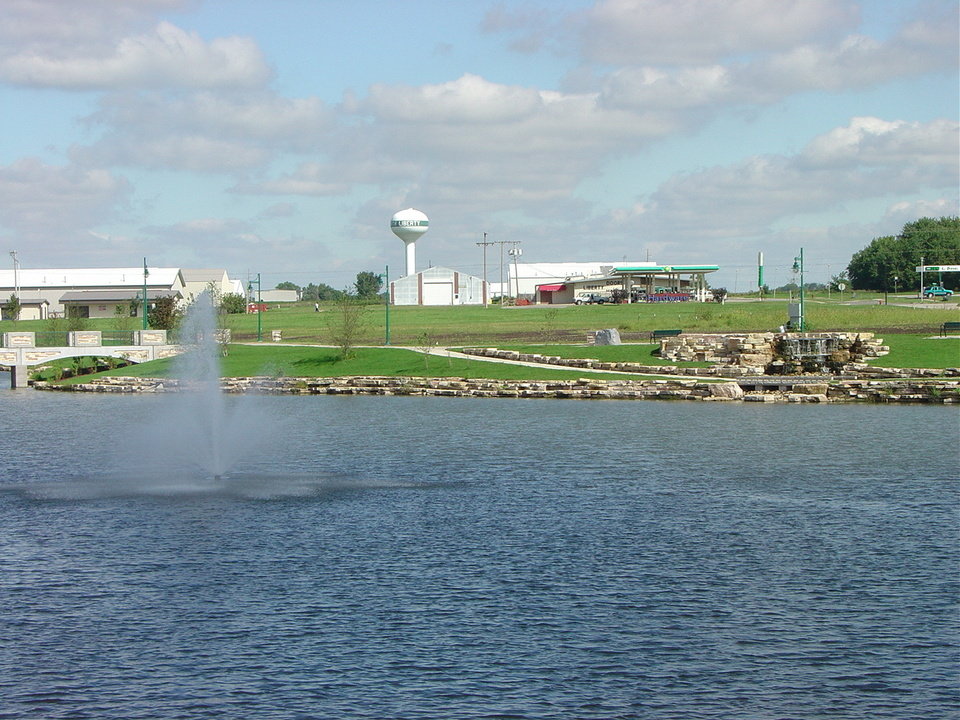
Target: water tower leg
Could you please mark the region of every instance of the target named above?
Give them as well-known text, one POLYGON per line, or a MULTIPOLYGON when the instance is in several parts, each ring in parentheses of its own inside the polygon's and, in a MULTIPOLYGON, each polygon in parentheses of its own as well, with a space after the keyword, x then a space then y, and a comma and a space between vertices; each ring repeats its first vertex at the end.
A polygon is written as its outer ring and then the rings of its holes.
POLYGON ((28 366, 24 365, 13 365, 10 370, 11 380, 11 389, 24 388, 28 386, 28 366))
POLYGON ((407 242, 405 250, 406 250, 405 267, 406 275, 409 276, 415 274, 416 260, 415 261, 416 253, 415 242, 407 242))

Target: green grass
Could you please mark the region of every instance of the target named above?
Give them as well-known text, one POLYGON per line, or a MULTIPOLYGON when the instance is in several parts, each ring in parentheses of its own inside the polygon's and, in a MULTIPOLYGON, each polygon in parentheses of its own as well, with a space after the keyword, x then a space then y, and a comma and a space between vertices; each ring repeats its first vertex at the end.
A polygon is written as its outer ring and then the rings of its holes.
MULTIPOLYGON (((960 367, 960 335, 942 338, 926 334, 908 334, 893 333, 879 335, 890 349, 889 354, 871 361, 872 365, 903 368, 935 368, 960 367)), ((615 346, 557 345, 503 345, 498 347, 521 352, 572 358, 591 358, 609 362, 636 362, 647 365, 668 364, 697 367, 707 367, 711 363, 677 363, 665 360, 652 353, 660 346, 648 344, 626 344, 615 346)))
POLYGON ((551 344, 553 345, 499 345, 499 349, 514 350, 519 352, 566 358, 586 358, 599 360, 603 362, 629 362, 647 365, 674 365, 688 367, 709 367, 712 363, 700 362, 673 362, 653 353, 659 349, 659 343, 638 343, 604 346, 551 344))
POLYGON ((953 336, 946 338, 939 338, 928 335, 899 334, 882 335, 885 344, 890 347, 890 354, 873 360, 868 364, 885 367, 906 368, 951 368, 960 367, 960 336, 953 336))
MULTIPOLYGON (((221 376, 228 377, 265 376, 276 377, 326 377, 366 375, 380 376, 455 377, 479 379, 547 380, 560 379, 570 380, 582 376, 595 376, 607 379, 637 379, 643 376, 634 374, 592 373, 587 370, 569 371, 431 356, 426 358, 420 353, 402 348, 358 348, 353 358, 339 361, 336 349, 319 347, 300 347, 231 345, 228 356, 222 359, 221 376)), ((175 371, 174 359, 164 359, 70 379, 63 382, 85 382, 99 376, 171 377, 175 371)))
MULTIPOLYGON (((782 299, 759 302, 636 304, 629 305, 500 307, 496 306, 422 307, 390 307, 391 344, 416 346, 424 336, 437 343, 448 345, 479 345, 583 342, 588 331, 616 327, 627 342, 644 339, 651 330, 680 328, 687 332, 772 331, 787 321, 787 304, 782 299)), ((936 333, 942 322, 960 319, 957 303, 928 302, 926 308, 871 304, 863 305, 841 304, 835 294, 831 298, 815 296, 808 298, 807 318, 811 331, 852 330, 888 332, 936 333)), ((337 316, 335 306, 324 305, 321 313, 314 312, 312 304, 271 305, 261 318, 263 338, 269 339, 272 330, 281 330, 285 342, 331 343, 337 316)), ((357 343, 377 346, 384 343, 386 313, 383 305, 370 305, 366 311, 365 326, 357 343)), ((236 340, 256 340, 257 315, 235 315, 225 318, 236 340)), ((42 331, 51 329, 49 321, 1 322, 0 332, 15 330, 42 331)), ((115 323, 110 319, 87 321, 89 329, 112 330, 115 323)), ((874 302, 883 295, 857 292, 858 299, 874 302)))

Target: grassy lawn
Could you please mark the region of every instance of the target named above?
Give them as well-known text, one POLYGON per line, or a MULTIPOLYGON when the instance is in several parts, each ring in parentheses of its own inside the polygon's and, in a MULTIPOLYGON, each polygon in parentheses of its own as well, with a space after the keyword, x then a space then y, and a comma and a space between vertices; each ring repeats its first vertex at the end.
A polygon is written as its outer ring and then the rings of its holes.
MULTIPOLYGON (((786 320, 786 305, 781 299, 760 302, 686 303, 585 306, 473 307, 390 307, 391 345, 493 346, 550 355, 657 364, 665 363, 652 355, 655 345, 643 344, 651 330, 679 328, 686 332, 773 331, 786 320), (616 327, 627 344, 607 347, 585 346, 587 331, 616 327)), ((259 375, 314 376, 353 375, 405 375, 532 379, 570 378, 570 372, 429 357, 392 348, 358 350, 355 359, 337 362, 335 351, 266 342, 260 347, 234 346, 224 363, 225 376, 259 375)), ((880 296, 858 292, 858 299, 874 304, 842 304, 836 295, 808 298, 807 316, 812 330, 876 331, 892 350, 873 364, 900 367, 957 367, 960 363, 959 339, 931 340, 945 321, 960 321, 960 307, 955 303, 932 302, 921 308, 876 304, 880 296)), ((337 321, 337 307, 326 304, 318 314, 311 304, 298 303, 270 307, 260 318, 264 339, 269 339, 271 330, 280 330, 286 343, 330 344, 337 321)), ((385 307, 369 306, 357 344, 383 345, 385 337, 385 307)), ((257 340, 257 315, 235 315, 224 318, 237 340, 257 340)), ((15 330, 42 332, 50 330, 50 321, 1 322, 0 333, 15 330)), ((116 371, 121 374, 155 375, 170 370, 161 362, 116 371)), ((87 321, 88 329, 114 330, 113 319, 87 321)))
POLYGON ((960 335, 946 338, 938 338, 927 335, 901 334, 890 334, 882 336, 885 344, 890 347, 890 354, 873 360, 868 364, 885 367, 908 368, 935 368, 960 367, 960 335))
MULTIPOLYGON (((688 332, 773 331, 787 320, 787 305, 782 299, 759 302, 633 304, 629 305, 500 307, 496 306, 422 307, 390 307, 391 345, 416 346, 421 344, 466 345, 582 343, 588 331, 604 328, 617 328, 626 342, 643 340, 651 330, 678 328, 688 332)), ((927 309, 875 304, 882 295, 858 292, 858 299, 874 303, 861 305, 841 304, 835 293, 831 298, 814 296, 808 298, 807 319, 811 330, 853 330, 936 334, 940 324, 948 320, 960 321, 960 311, 956 302, 929 302, 927 309)), ((285 341, 330 344, 338 315, 335 305, 325 304, 318 314, 310 303, 272 305, 260 318, 263 337, 269 341, 271 330, 280 330, 285 341)), ((370 305, 357 344, 384 345, 386 314, 384 305, 370 305)), ((224 320, 237 340, 256 340, 257 315, 230 315, 224 320)), ((21 330, 41 332, 50 329, 50 321, 1 322, 0 331, 21 330)), ((87 321, 88 329, 114 330, 113 319, 87 321)))
MULTIPOLYGON (((890 347, 890 354, 871 361, 872 365, 887 367, 939 368, 960 367, 960 335, 946 338, 940 338, 926 334, 909 334, 892 333, 881 335, 886 345, 890 347)), ((649 344, 625 344, 617 346, 550 345, 503 345, 497 347, 521 352, 572 358, 591 358, 609 362, 636 362, 647 365, 668 364, 695 367, 707 367, 711 363, 674 363, 652 354, 660 346, 649 344)))
POLYGON ((514 350, 519 352, 566 358, 586 358, 599 360, 605 362, 631 362, 646 365, 674 365, 688 367, 709 367, 711 363, 701 362, 675 362, 664 359, 653 353, 659 348, 659 343, 633 343, 607 346, 549 344, 539 345, 499 345, 499 349, 514 350))
MULTIPOLYGON (((569 371, 431 356, 400 348, 357 348, 355 357, 339 361, 336 349, 328 348, 267 345, 261 346, 231 345, 228 356, 222 359, 221 374, 225 377, 267 376, 276 377, 328 377, 360 375, 438 377, 460 377, 476 379, 550 380, 557 379, 569 380, 592 375, 606 379, 637 379, 642 376, 633 374, 593 373, 587 370, 569 371)), ((176 371, 174 359, 164 359, 70 379, 63 382, 86 382, 97 376, 170 377, 176 371)))

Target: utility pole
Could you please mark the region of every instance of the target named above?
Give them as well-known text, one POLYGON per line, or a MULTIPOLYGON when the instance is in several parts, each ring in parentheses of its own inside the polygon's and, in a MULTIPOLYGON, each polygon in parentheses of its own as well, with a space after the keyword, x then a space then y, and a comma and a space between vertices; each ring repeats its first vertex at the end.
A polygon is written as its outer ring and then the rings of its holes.
POLYGON ((504 243, 500 240, 500 281, 499 285, 500 291, 500 307, 502 308, 504 303, 503 272, 503 247, 504 243))
POLYGON ((487 246, 495 244, 493 241, 487 241, 487 232, 483 232, 483 242, 477 242, 476 245, 483 247, 483 279, 484 285, 483 289, 484 301, 484 307, 488 307, 488 295, 489 295, 487 283, 487 269, 486 254, 487 246))

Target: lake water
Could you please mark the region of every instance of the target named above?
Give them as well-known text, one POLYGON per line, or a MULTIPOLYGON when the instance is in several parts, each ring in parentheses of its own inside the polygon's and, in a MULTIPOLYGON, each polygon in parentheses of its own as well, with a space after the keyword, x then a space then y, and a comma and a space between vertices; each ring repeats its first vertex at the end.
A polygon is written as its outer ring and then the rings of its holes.
POLYGON ((0 403, 0 718, 804 718, 956 718, 960 713, 958 410, 915 406, 806 406, 610 401, 466 400, 447 398, 315 397, 227 398, 227 411, 242 419, 228 432, 247 453, 220 481, 207 476, 164 444, 172 399, 10 391, 3 375, 0 403))

